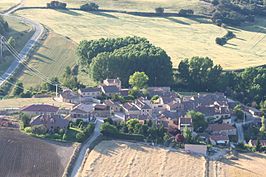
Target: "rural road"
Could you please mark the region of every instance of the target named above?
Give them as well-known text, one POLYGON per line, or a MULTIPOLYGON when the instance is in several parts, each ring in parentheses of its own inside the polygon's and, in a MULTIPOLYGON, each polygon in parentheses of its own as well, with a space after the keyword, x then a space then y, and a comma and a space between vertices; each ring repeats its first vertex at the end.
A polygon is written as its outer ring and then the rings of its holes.
POLYGON ((235 126, 236 124, 238 139, 238 143, 245 143, 246 144, 244 137, 243 127, 242 123, 236 123, 235 126))
POLYGON ((84 161, 84 159, 86 155, 86 153, 90 146, 92 142, 96 140, 96 138, 100 136, 101 135, 100 130, 100 126, 103 122, 103 119, 97 118, 97 119, 94 131, 93 133, 88 140, 82 147, 79 154, 78 153, 78 158, 77 158, 71 173, 70 177, 77 177, 80 170, 84 161))
MULTIPOLYGON (((40 38, 44 31, 44 27, 39 23, 23 17, 11 16, 12 18, 16 18, 24 23, 31 25, 34 31, 35 31, 31 38, 29 40, 25 45, 23 49, 19 52, 19 60, 14 60, 6 71, 5 73, 0 76, 0 86, 2 86, 4 82, 12 76, 17 68, 18 68, 20 63, 26 60, 27 56, 31 50, 40 38)), ((22 6, 23 6, 23 1, 21 1, 21 3, 13 8, 10 9, 2 15, 5 16, 9 16, 15 11, 22 6)))

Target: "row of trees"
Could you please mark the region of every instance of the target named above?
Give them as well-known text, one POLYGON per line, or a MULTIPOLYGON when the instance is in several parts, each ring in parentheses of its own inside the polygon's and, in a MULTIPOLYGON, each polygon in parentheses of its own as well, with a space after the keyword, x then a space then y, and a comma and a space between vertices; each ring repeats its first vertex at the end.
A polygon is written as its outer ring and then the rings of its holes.
POLYGON ((130 75, 137 71, 145 72, 149 79, 148 85, 153 86, 167 86, 171 84, 172 80, 172 64, 170 58, 165 51, 160 48, 156 47, 149 43, 146 39, 137 37, 125 37, 127 38, 107 39, 102 39, 94 41, 82 41, 78 48, 79 62, 84 66, 90 66, 90 71, 93 79, 97 81, 101 81, 107 78, 115 78, 119 77, 122 81, 122 85, 128 86, 128 81, 130 75))
POLYGON ((228 96, 247 104, 251 105, 252 101, 258 104, 254 106, 259 106, 259 102, 260 103, 266 100, 266 68, 260 67, 254 67, 248 68, 242 71, 237 72, 231 71, 224 71, 220 65, 214 65, 213 61, 209 58, 196 57, 192 57, 190 60, 188 59, 181 61, 174 75, 175 84, 174 88, 177 90, 191 91, 202 92, 213 92, 217 91, 224 92, 228 96))

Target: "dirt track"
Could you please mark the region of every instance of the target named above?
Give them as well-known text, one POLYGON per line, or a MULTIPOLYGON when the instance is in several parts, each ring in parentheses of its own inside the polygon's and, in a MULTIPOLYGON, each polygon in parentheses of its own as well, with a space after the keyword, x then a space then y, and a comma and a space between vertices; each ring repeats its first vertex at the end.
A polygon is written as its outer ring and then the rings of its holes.
POLYGON ((28 136, 19 132, 18 130, 13 130, 2 128, 0 128, 0 167, 1 177, 58 177, 62 176, 64 170, 71 155, 73 151, 73 147, 70 145, 62 145, 48 142, 28 136))

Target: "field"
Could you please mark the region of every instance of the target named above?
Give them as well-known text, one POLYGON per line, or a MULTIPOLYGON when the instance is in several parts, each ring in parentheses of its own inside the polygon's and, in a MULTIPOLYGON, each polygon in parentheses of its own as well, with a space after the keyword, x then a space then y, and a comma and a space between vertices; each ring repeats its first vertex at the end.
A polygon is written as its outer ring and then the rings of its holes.
POLYGON ((211 162, 210 165, 210 177, 240 177, 238 176, 245 177, 261 177, 265 176, 265 173, 266 155, 264 154, 248 153, 246 154, 240 154, 239 159, 240 160, 224 160, 221 162, 211 162))
POLYGON ((0 128, 0 166, 1 176, 28 177, 44 176, 55 177, 62 176, 65 168, 73 152, 74 148, 70 145, 63 145, 51 143, 38 139, 31 137, 21 133, 17 130, 13 130, 0 128))
MULTIPOLYGON (((34 30, 32 30, 32 27, 14 18, 10 17, 5 17, 4 19, 8 22, 10 29, 10 30, 7 36, 6 37, 7 39, 12 36, 15 40, 16 46, 15 44, 15 49, 19 52, 24 46, 33 34, 34 32, 34 30)), ((11 56, 8 52, 8 56, 5 56, 4 60, 0 60, 0 75, 5 71, 14 59, 13 56, 11 56)))
POLYGON ((4 10, 6 10, 15 5, 19 3, 21 1, 19 0, 1 0, 0 3, 0 12, 4 10))
POLYGON ((132 143, 116 141, 103 141, 95 147, 90 153, 85 163, 82 171, 78 176, 114 176, 144 176, 148 177, 163 176, 176 176, 197 177, 204 176, 205 170, 205 159, 201 157, 196 157, 186 154, 179 152, 173 152, 166 149, 144 145, 136 143, 132 143))
POLYGON ((220 46, 215 43, 216 37, 221 37, 226 34, 226 30, 210 23, 209 19, 195 18, 169 17, 165 18, 160 18, 156 17, 152 18, 136 16, 118 13, 89 13, 78 11, 63 11, 35 9, 18 11, 17 14, 38 21, 54 30, 54 32, 68 37, 77 43, 82 40, 87 39, 95 39, 111 37, 138 36, 145 37, 157 46, 163 48, 171 56, 174 67, 177 67, 181 59, 194 56, 207 56, 213 59, 216 64, 220 64, 226 69, 236 69, 266 64, 266 19, 257 19, 256 24, 241 27, 241 29, 230 29, 236 34, 236 38, 231 40, 224 46, 220 46))
POLYGON ((25 106, 27 106, 31 104, 48 104, 60 107, 67 108, 71 108, 73 105, 69 103, 57 102, 55 101, 51 98, 14 98, 12 99, 8 99, 0 100, 0 109, 3 108, 21 108, 25 106))

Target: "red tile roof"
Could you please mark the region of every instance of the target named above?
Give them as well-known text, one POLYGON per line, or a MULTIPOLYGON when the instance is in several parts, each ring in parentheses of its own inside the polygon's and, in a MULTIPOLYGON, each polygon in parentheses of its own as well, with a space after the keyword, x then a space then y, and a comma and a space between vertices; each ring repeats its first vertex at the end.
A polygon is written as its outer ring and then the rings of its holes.
POLYGON ((30 112, 39 112, 56 113, 59 109, 59 107, 54 106, 46 104, 32 104, 34 105, 30 105, 25 107, 21 109, 21 111, 30 112))
POLYGON ((209 131, 219 131, 228 130, 232 130, 236 128, 228 124, 209 124, 208 128, 206 129, 209 131))

